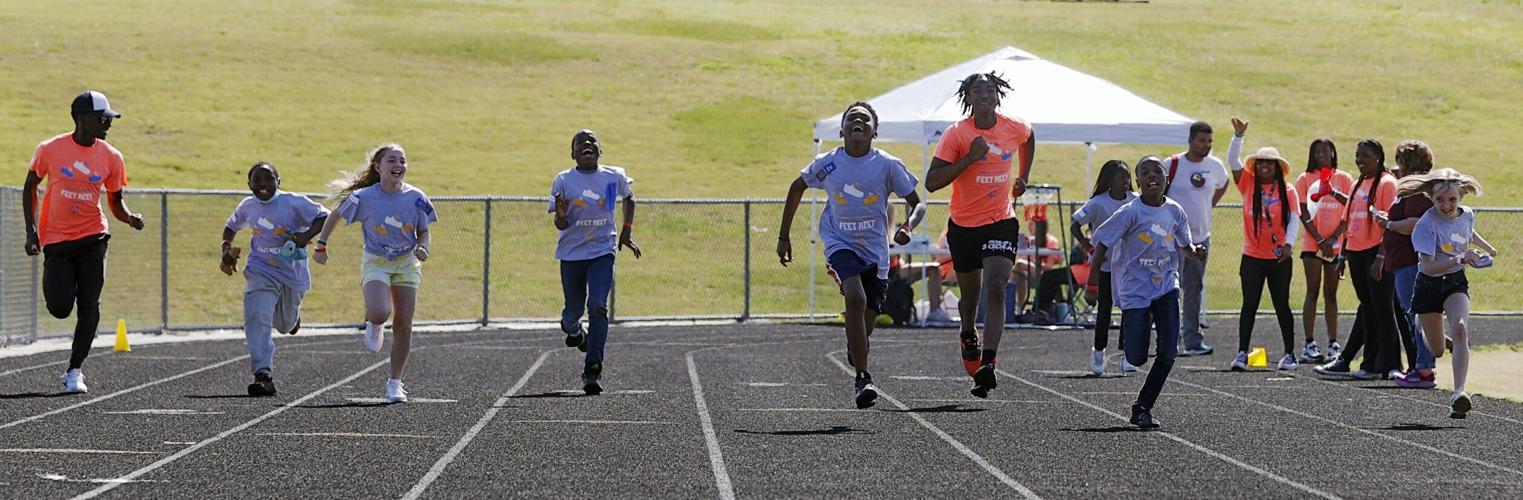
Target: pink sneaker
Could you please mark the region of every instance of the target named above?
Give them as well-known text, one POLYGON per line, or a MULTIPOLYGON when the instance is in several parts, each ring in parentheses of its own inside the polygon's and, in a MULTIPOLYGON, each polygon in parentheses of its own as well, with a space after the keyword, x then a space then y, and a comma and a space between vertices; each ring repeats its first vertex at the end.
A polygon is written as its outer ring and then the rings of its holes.
POLYGON ((1401 377, 1396 379, 1396 383, 1399 387, 1417 389, 1430 389, 1436 386, 1434 373, 1430 370, 1424 375, 1421 370, 1411 370, 1401 377))

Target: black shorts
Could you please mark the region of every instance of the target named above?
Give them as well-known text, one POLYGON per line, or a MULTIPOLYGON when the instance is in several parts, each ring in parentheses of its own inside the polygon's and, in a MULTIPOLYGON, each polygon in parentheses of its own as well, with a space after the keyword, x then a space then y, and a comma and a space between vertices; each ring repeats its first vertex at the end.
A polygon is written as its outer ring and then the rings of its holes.
MULTIPOLYGON (((839 287, 845 279, 852 276, 859 276, 867 300, 866 307, 875 312, 880 311, 886 296, 887 280, 878 278, 878 265, 867 262, 854 252, 847 250, 838 250, 827 257, 827 265, 839 287)), ((843 295, 845 290, 840 290, 843 295)))
POLYGON ((993 256, 1003 257, 1014 262, 1016 254, 1017 242, 1020 232, 1020 225, 1016 217, 976 227, 962 227, 948 220, 947 241, 954 269, 958 273, 974 272, 983 268, 983 259, 993 256))
POLYGON ((1431 276, 1418 272, 1414 286, 1411 306, 1413 314, 1421 314, 1440 313, 1444 312, 1444 302, 1453 294, 1465 294, 1468 298, 1468 280, 1463 270, 1459 270, 1439 277, 1431 276))

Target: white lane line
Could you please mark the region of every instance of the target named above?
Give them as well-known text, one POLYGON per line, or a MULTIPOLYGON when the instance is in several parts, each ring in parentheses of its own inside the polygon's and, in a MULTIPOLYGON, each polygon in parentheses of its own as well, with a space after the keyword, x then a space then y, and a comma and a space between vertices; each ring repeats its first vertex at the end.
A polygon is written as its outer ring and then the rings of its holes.
POLYGON ((0 430, 35 421, 54 415, 111 399, 122 395, 210 370, 247 359, 249 355, 244 355, 172 376, 114 392, 109 394, 57 409, 17 420, 0 425, 0 430))
POLYGON ((632 420, 628 421, 620 420, 576 420, 512 420, 507 422, 514 423, 544 423, 567 424, 615 425, 677 425, 677 422, 653 421, 640 421, 632 420))
MULTIPOLYGON (((434 404, 440 404, 455 403, 459 400, 449 399, 410 398, 407 403, 434 404)), ((350 397, 345 399, 354 403, 377 404, 389 403, 388 399, 380 398, 350 397)))
MULTIPOLYGON (((12 427, 111 399, 129 393, 175 380, 247 359, 249 355, 244 355, 196 369, 115 392, 68 406, 0 425, 0 430, 12 427)), ((294 350, 302 346, 333 344, 352 340, 341 340, 305 343, 290 348, 294 350)))
POLYGON ((1056 401, 1020 400, 983 399, 907 399, 904 401, 918 402, 941 403, 959 403, 966 404, 989 403, 1035 404, 1056 404, 1060 402, 1056 401))
POLYGON ((0 449, 0 453, 35 453, 58 454, 162 454, 161 452, 116 450, 93 449, 54 448, 8 448, 4 449, 0 449))
POLYGON ((269 412, 181 450, 173 454, 118 478, 116 482, 110 483, 75 497, 75 500, 93 498, 107 492, 128 481, 134 480, 205 447, 277 415, 333 389, 346 384, 388 363, 390 359, 383 359, 343 379, 287 403, 269 412))
POLYGON ((784 412, 837 412, 852 413, 866 415, 870 415, 870 413, 851 408, 820 408, 798 407, 796 408, 740 408, 736 411, 784 412))
POLYGON ((685 358, 696 407, 706 443, 711 468, 715 477, 715 482, 719 497, 723 500, 734 500, 735 496, 731 479, 727 471, 722 452, 697 371, 693 355, 697 350, 686 352, 685 358))
POLYGON ((218 411, 208 411, 189 409, 140 409, 140 410, 100 412, 103 414, 120 415, 216 415, 225 413, 218 411))
POLYGON ((403 496, 404 500, 416 499, 438 478, 449 465, 469 444, 497 414, 508 402, 511 397, 524 387, 528 381, 554 351, 544 351, 512 387, 505 392, 478 421, 475 425, 471 428, 459 439, 455 445, 436 461, 426 474, 403 496))
MULTIPOLYGON (((1085 395, 1114 395, 1135 396, 1137 392, 1115 391, 1081 391, 1074 394, 1085 395)), ((1160 394, 1160 396, 1168 396, 1172 397, 1177 396, 1208 396, 1208 394, 1196 393, 1173 393, 1165 392, 1160 394)))
POLYGON ((1176 381, 1177 383, 1226 396, 1243 401, 1264 406, 1295 415, 1319 421, 1365 434, 1404 444, 1496 470, 1523 476, 1523 470, 1519 470, 1451 452, 1398 437, 1366 429, 1323 417, 1303 412, 1275 404, 1244 397, 1184 381, 1176 381))
MULTIPOLYGON (((1343 384, 1332 381, 1322 379, 1318 377, 1304 377, 1304 378, 1330 385, 1365 391, 1374 392, 1384 396, 1392 397, 1426 404, 1446 409, 1451 407, 1447 404, 1434 402, 1409 396, 1394 393, 1394 390, 1380 390, 1362 386, 1343 384)), ((1523 420, 1520 420, 1496 414, 1473 410, 1468 413, 1471 415, 1480 415, 1516 424, 1523 425, 1523 420)))
MULTIPOLYGON (((1269 478, 1277 482, 1316 496, 1329 499, 1336 499, 1340 497, 1279 475, 1272 472, 1243 462, 1180 437, 1168 432, 1156 431, 1147 434, 1163 437, 1184 445, 1205 454, 1241 468, 1269 478)), ((1125 422, 1130 422, 1129 417, 1118 414, 1104 408, 1022 378, 1001 370, 995 370, 998 374, 1089 408, 1125 422)))
POLYGON ((889 377, 897 380, 920 381, 952 381, 965 382, 970 380, 970 377, 928 376, 892 375, 889 377))
MULTIPOLYGON (((953 437, 915 412, 907 411, 911 408, 879 388, 878 393, 880 397, 901 409, 908 416, 949 444, 955 449, 978 465, 1002 483, 1029 499, 1039 499, 1042 498, 1029 488, 1010 477, 1000 469, 996 467, 981 456, 953 437)), ((854 373, 853 369, 834 356, 840 350, 826 354, 826 358, 839 367, 849 375, 854 373)))
POLYGON ((308 437, 346 437, 369 438, 411 438, 430 439, 437 438, 437 436, 404 434, 368 433, 340 432, 275 432, 271 433, 258 433, 257 436, 285 436, 308 437))

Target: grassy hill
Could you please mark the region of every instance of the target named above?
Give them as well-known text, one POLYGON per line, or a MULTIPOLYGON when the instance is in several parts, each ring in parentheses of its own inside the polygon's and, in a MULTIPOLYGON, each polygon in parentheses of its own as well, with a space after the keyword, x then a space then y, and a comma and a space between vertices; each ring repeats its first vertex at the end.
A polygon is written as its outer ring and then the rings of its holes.
MULTIPOLYGON (((87 87, 106 91, 125 116, 111 138, 127 154, 133 187, 239 188, 247 165, 264 158, 282 167, 288 189, 316 190, 339 170, 356 166, 367 148, 396 139, 409 148, 415 183, 436 194, 543 194, 554 172, 569 166, 568 139, 579 128, 597 129, 607 145, 607 162, 629 166, 642 196, 699 197, 780 196, 795 170, 810 158, 810 124, 855 99, 871 96, 999 46, 1012 45, 1117 83, 1161 104, 1226 129, 1228 116, 1240 113, 1255 122, 1249 146, 1274 145, 1296 160, 1314 135, 1331 135, 1350 157, 1356 140, 1376 136, 1392 149, 1401 138, 1420 137, 1434 146, 1440 163, 1475 172, 1492 187, 1478 205, 1518 205, 1523 193, 1494 187, 1519 185, 1521 172, 1508 167, 1513 139, 1523 136, 1523 33, 1519 1, 1252 2, 1187 0, 1134 4, 1043 2, 873 2, 873 6, 802 2, 601 1, 597 2, 307 1, 221 2, 140 0, 90 3, 60 9, 43 2, 13 2, 0 16, 3 97, 0 101, 0 157, 20 168, 38 141, 69 127, 65 106, 72 95, 87 87)), ((1049 146, 1040 148, 1034 180, 1076 185, 1084 155, 1079 147, 1049 146)), ((1145 148, 1106 147, 1099 156, 1135 159, 1145 148)), ((892 147, 906 158, 920 158, 918 148, 892 147)), ((16 167, 3 183, 17 185, 24 176, 16 167)))

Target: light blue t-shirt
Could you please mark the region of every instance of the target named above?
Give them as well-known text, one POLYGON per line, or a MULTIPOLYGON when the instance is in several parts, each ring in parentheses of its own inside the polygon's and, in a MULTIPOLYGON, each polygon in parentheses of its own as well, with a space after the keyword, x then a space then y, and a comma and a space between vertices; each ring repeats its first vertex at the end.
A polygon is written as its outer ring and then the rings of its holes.
MULTIPOLYGON (((1096 229, 1107 220, 1123 205, 1137 199, 1137 195, 1129 190, 1122 200, 1115 200, 1108 191, 1091 198, 1079 209, 1072 214, 1073 221, 1082 224, 1089 225, 1091 238, 1094 234, 1096 229)), ((1101 272, 1111 272, 1111 267, 1109 259, 1101 265, 1101 272)))
POLYGON ((1470 208, 1461 206, 1459 215, 1452 218, 1444 216, 1436 207, 1431 208, 1422 215, 1414 227, 1411 236, 1413 248, 1418 255, 1430 255, 1440 258, 1454 258, 1468 252, 1474 233, 1475 212, 1470 208))
POLYGON ((310 276, 305 255, 294 259, 282 259, 279 255, 282 248, 296 234, 308 231, 315 219, 330 213, 327 208, 303 195, 278 190, 269 201, 262 201, 252 195, 243 199, 226 221, 226 227, 236 232, 248 228, 251 233, 247 269, 258 271, 293 289, 304 292, 310 288, 310 276))
POLYGON ((402 183, 396 193, 386 193, 378 183, 355 191, 339 205, 335 212, 351 224, 358 222, 363 225, 364 247, 365 252, 390 259, 395 259, 413 253, 418 245, 417 233, 428 229, 430 225, 438 220, 434 205, 425 193, 407 183, 402 183))
POLYGON ((825 245, 826 258, 840 250, 851 250, 866 262, 878 264, 878 279, 887 279, 888 267, 888 235, 887 220, 890 193, 904 197, 915 191, 918 181, 898 158, 874 148, 861 158, 849 156, 843 146, 815 157, 799 174, 807 186, 825 191, 829 198, 819 220, 819 234, 825 245))
POLYGON ((1094 241, 1107 247, 1107 259, 1115 263, 1112 269, 1113 294, 1117 305, 1123 309, 1146 308, 1155 300, 1178 288, 1179 248, 1188 246, 1192 240, 1187 218, 1183 208, 1176 202, 1168 198, 1160 207, 1149 206, 1139 198, 1122 206, 1094 232, 1094 241))
POLYGON ((555 209, 555 197, 560 195, 570 202, 566 219, 570 225, 559 233, 555 256, 559 260, 574 261, 592 259, 617 252, 619 226, 616 222, 616 211, 621 200, 632 196, 631 184, 633 180, 628 177, 622 167, 599 165, 595 171, 583 172, 574 167, 559 173, 552 183, 548 211, 553 213, 555 209))

